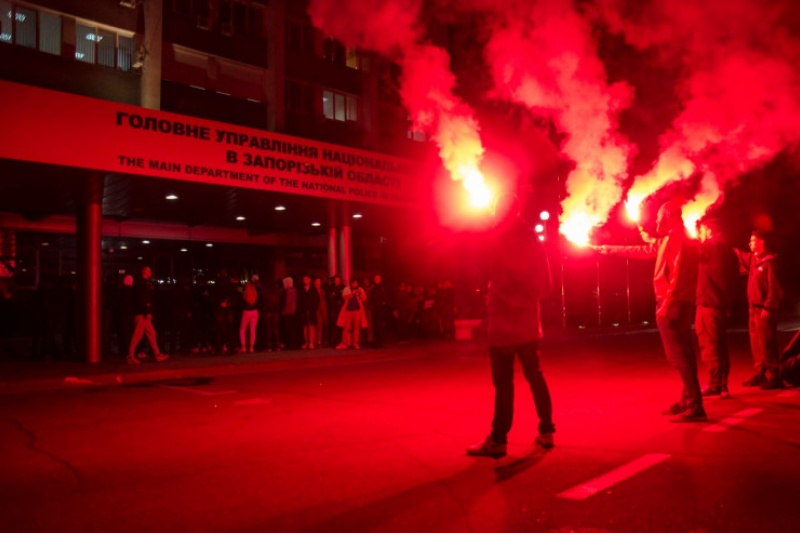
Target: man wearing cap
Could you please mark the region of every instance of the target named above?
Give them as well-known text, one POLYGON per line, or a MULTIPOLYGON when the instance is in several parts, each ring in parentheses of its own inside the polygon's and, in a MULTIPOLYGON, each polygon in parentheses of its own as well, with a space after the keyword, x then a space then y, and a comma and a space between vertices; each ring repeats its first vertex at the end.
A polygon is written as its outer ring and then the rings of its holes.
POLYGON ((744 382, 743 386, 759 386, 763 389, 774 389, 784 387, 781 377, 779 353, 777 341, 777 316, 783 296, 783 292, 776 269, 777 255, 771 252, 766 234, 760 231, 753 231, 749 243, 750 253, 735 249, 739 261, 741 272, 748 274, 747 292, 749 308, 749 319, 748 326, 755 372, 753 376, 744 382))
POLYGON ((731 297, 737 266, 736 257, 721 237, 719 222, 715 219, 708 218, 698 222, 699 250, 699 262, 696 298, 695 330, 698 340, 701 358, 709 373, 708 384, 702 391, 703 396, 729 397, 728 384, 730 361, 726 336, 727 321, 730 313, 731 297))
POLYGON ((694 307, 697 283, 698 261, 698 251, 696 243, 689 237, 684 227, 681 204, 673 200, 662 205, 657 214, 656 227, 657 238, 653 240, 643 233, 647 244, 635 246, 593 246, 602 254, 612 254, 641 259, 656 258, 653 279, 656 302, 656 320, 667 360, 678 372, 682 381, 683 389, 680 401, 670 406, 663 414, 671 416, 670 421, 678 423, 689 422, 702 422, 707 420, 698 378, 697 364, 691 328, 694 317, 694 307))

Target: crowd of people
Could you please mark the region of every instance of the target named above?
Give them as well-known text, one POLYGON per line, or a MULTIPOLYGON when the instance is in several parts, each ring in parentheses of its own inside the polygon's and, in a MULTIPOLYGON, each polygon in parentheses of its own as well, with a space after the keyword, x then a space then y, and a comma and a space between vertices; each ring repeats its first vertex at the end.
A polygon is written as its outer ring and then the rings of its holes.
MULTIPOLYGON (((151 355, 159 362, 168 357, 162 350, 171 353, 226 354, 260 351, 272 352, 301 349, 310 350, 326 347, 341 349, 359 349, 363 346, 380 347, 388 342, 410 338, 454 338, 456 309, 455 290, 449 279, 428 287, 401 283, 394 287, 387 287, 380 274, 361 279, 353 278, 346 285, 338 274, 325 281, 309 275, 286 277, 273 281, 262 280, 257 274, 244 281, 230 275, 223 269, 212 279, 181 280, 176 283, 153 284, 151 268, 144 266, 135 276, 126 273, 119 281, 104 288, 103 337, 104 353, 125 356, 131 365, 151 355)), ((71 353, 74 336, 61 329, 59 339, 56 331, 44 331, 37 342, 39 355, 71 353)), ((56 291, 49 289, 40 298, 44 307, 48 297, 56 297, 56 291)))

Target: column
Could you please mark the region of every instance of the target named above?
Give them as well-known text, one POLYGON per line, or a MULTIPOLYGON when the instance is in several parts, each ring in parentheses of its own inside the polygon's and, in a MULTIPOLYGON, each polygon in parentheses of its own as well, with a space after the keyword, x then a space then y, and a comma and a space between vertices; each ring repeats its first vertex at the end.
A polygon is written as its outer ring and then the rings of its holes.
POLYGON ((267 62, 267 69, 265 79, 265 92, 267 104, 268 120, 268 130, 281 132, 285 131, 285 68, 286 58, 285 35, 286 18, 285 13, 285 0, 278 0, 267 3, 267 21, 265 27, 268 27, 267 62))
POLYGON ((144 17, 144 34, 138 50, 143 56, 140 96, 142 107, 153 109, 160 109, 161 80, 162 76, 162 34, 163 4, 162 0, 148 0, 143 3, 144 17))
POLYGON ((102 173, 92 172, 88 177, 82 204, 79 208, 79 221, 77 239, 79 243, 80 285, 83 316, 82 333, 83 345, 87 363, 99 363, 101 359, 101 335, 102 313, 101 291, 102 281, 101 255, 102 243, 102 206, 104 177, 102 173))
POLYGON ((328 274, 329 278, 339 273, 338 268, 338 256, 337 227, 332 227, 328 229, 328 274))
POLYGON ((339 247, 339 263, 340 265, 339 272, 345 285, 349 285, 349 281, 352 276, 352 254, 351 227, 348 225, 343 225, 340 230, 339 247))

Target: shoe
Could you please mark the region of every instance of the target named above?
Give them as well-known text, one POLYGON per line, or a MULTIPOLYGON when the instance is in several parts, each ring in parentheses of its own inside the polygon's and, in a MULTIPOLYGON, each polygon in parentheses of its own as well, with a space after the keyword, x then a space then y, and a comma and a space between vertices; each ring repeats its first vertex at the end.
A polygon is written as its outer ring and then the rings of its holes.
POLYGON ((684 407, 680 402, 676 402, 660 414, 667 416, 672 415, 676 415, 680 414, 684 411, 684 407))
POLYGON ((136 356, 138 359, 142 359, 142 360, 147 358, 147 354, 143 352, 140 352, 136 354, 136 356))
POLYGON ((169 359, 170 357, 171 356, 161 353, 159 355, 158 353, 155 357, 156 362, 163 362, 169 359))
POLYGON ((722 386, 721 389, 720 394, 720 398, 723 399, 729 399, 732 397, 731 396, 728 390, 727 386, 722 386))
POLYGON ((785 388, 782 380, 777 378, 771 378, 764 381, 759 385, 760 389, 765 390, 772 390, 785 388))
POLYGON ((304 350, 308 349, 308 345, 307 344, 303 344, 301 348, 303 350, 304 350))
POLYGON ((360 350, 361 348, 359 344, 356 344, 352 347, 356 350, 360 350))
POLYGON ((313 350, 315 349, 315 345, 313 344, 309 344, 308 347, 309 350, 313 350))
POLYGON ((484 441, 480 443, 467 448, 466 453, 471 456, 484 456, 496 458, 504 457, 507 453, 507 444, 503 443, 497 443, 492 440, 491 437, 487 437, 484 441))
POLYGON ((701 390, 701 395, 705 397, 714 396, 720 396, 722 392, 722 386, 708 386, 701 390))
POLYGON ((338 345, 337 345, 335 349, 338 350, 342 350, 347 349, 347 346, 345 344, 341 343, 338 345))
POLYGON ((706 413, 703 411, 698 411, 686 410, 681 413, 675 415, 669 419, 670 422, 675 423, 685 423, 706 422, 708 419, 706 413))
POLYGON ((133 356, 127 356, 127 363, 130 365, 137 365, 141 364, 141 361, 137 358, 133 356))
POLYGON ((761 385, 765 380, 764 374, 754 374, 752 377, 742 383, 743 386, 748 387, 753 387, 761 385))
POLYGON ((252 348, 251 347, 248 351, 248 353, 254 353, 254 349, 252 348))
POLYGON ((546 433, 538 435, 535 439, 534 443, 539 446, 546 450, 552 449, 554 446, 554 435, 551 431, 551 433, 546 433))

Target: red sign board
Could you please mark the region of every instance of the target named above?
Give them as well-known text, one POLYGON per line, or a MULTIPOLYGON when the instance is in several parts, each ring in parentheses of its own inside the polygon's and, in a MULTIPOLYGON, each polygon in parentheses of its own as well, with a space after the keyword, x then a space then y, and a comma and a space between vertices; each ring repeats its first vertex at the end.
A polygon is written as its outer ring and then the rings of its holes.
POLYGON ((0 102, 2 106, 0 134, 0 158, 196 182, 240 187, 302 195, 410 207, 417 204, 419 188, 412 176, 417 175, 411 161, 376 153, 250 128, 43 89, 0 80, 0 102))

